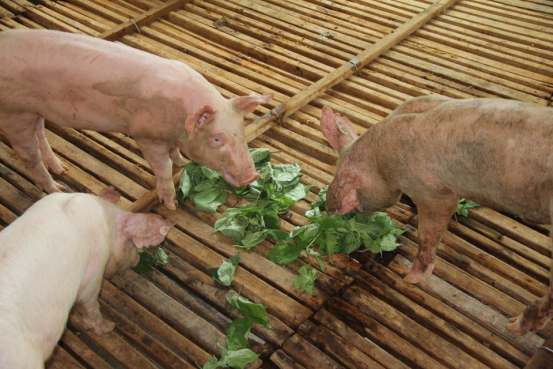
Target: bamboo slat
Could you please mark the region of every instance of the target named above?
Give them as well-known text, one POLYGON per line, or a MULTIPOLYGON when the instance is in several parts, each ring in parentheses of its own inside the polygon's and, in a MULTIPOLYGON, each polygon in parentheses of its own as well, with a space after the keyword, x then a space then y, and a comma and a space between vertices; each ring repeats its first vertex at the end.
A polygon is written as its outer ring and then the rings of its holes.
MULTIPOLYGON (((331 182, 337 157, 320 131, 319 118, 324 105, 349 118, 360 134, 379 122, 407 98, 435 93, 456 98, 486 97, 513 98, 545 105, 552 103, 553 13, 545 0, 464 0, 448 8, 429 0, 366 0, 353 2, 342 0, 195 0, 145 24, 138 23, 140 35, 129 19, 140 19, 174 3, 155 0, 80 0, 62 1, 38 0, 38 7, 23 0, 9 0, 24 10, 18 17, 0 19, 0 30, 15 28, 48 28, 96 36, 127 24, 133 32, 121 38, 121 42, 161 56, 183 61, 203 75, 226 98, 245 94, 275 92, 275 99, 246 117, 247 133, 256 132, 260 116, 265 116, 338 68, 356 69, 347 61, 402 29, 422 11, 434 6, 437 14, 425 26, 340 83, 308 102, 299 102, 297 111, 261 135, 249 134, 250 147, 270 148, 275 163, 299 163, 305 174, 301 183, 315 183, 312 193, 331 182)), ((262 355, 254 365, 272 365, 281 368, 313 367, 319 363, 333 367, 454 367, 468 360, 470 366, 523 367, 536 352, 551 329, 551 324, 538 335, 514 336, 505 331, 506 317, 518 314, 527 302, 544 293, 551 265, 548 226, 530 227, 490 209, 470 209, 470 217, 453 220, 439 252, 436 271, 430 279, 413 286, 402 282, 409 261, 398 255, 388 267, 377 264, 368 254, 336 255, 324 275, 314 258, 303 253, 297 261, 284 267, 267 263, 266 256, 275 244, 265 241, 240 262, 237 291, 244 283, 244 296, 267 305, 275 332, 254 324, 248 347, 262 355), (299 292, 290 283, 301 267, 310 261, 320 272, 313 297, 299 292), (420 325, 442 339, 433 350, 421 337, 420 325), (343 300, 344 296, 373 314, 374 319, 343 300), (407 319, 393 320, 401 312, 407 319)), ((104 308, 118 322, 113 347, 82 333, 59 342, 69 358, 92 367, 104 367, 89 347, 93 347, 112 366, 133 367, 144 358, 158 367, 171 367, 173 351, 177 365, 192 365, 196 358, 200 364, 217 352, 210 337, 223 337, 229 320, 241 316, 223 300, 237 292, 216 285, 207 269, 236 254, 231 241, 211 232, 219 213, 238 201, 232 195, 217 214, 198 213, 188 201, 173 215, 158 207, 154 178, 134 140, 119 134, 72 131, 50 125, 47 134, 56 153, 69 168, 65 175, 53 176, 74 191, 97 193, 107 185, 114 185, 123 195, 117 205, 132 211, 151 210, 179 220, 164 247, 172 260, 154 274, 133 277, 124 284, 129 296, 106 282, 101 297, 104 308), (157 307, 147 291, 155 291, 172 309, 157 307), (190 327, 171 311, 186 311, 196 325, 190 327)), ((8 224, 43 194, 32 185, 32 175, 6 145, 0 144, 0 227, 8 224)), ((281 216, 283 231, 308 223, 305 214, 316 195, 294 205, 289 214, 281 216)), ((406 199, 386 212, 400 224, 416 225, 416 212, 406 199)), ((417 246, 402 236, 400 253, 412 259, 417 246)), ((416 242, 416 230, 403 235, 416 242)))

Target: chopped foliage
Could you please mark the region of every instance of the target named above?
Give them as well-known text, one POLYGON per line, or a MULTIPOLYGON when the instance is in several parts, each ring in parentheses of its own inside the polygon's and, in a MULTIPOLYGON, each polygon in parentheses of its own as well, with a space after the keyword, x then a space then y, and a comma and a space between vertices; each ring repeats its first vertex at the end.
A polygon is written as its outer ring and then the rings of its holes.
POLYGON ((212 275, 213 279, 223 285, 228 287, 232 287, 231 284, 234 277, 235 272, 241 257, 240 252, 234 256, 223 261, 220 267, 216 268, 210 268, 212 275))
POLYGON ((457 212, 461 215, 468 217, 468 209, 473 208, 481 206, 480 205, 470 200, 468 200, 463 198, 459 198, 459 207, 457 212))
POLYGON ((168 257, 161 247, 157 246, 153 257, 146 248, 138 249, 137 252, 140 256, 140 260, 137 266, 133 267, 132 270, 138 273, 143 273, 147 272, 154 271, 153 266, 161 266, 167 264, 168 260, 168 257))

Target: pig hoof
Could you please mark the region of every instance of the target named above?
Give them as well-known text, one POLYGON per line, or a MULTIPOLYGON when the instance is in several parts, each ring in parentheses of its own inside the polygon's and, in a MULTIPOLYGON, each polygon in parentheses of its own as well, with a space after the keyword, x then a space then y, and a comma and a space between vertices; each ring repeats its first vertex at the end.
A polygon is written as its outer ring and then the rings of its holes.
POLYGON ((408 274, 405 278, 404 276, 404 281, 408 283, 415 284, 419 282, 422 278, 422 275, 419 275, 417 276, 413 274, 408 274))
POLYGON ((115 328, 116 324, 112 322, 105 320, 103 320, 103 321, 96 325, 91 328, 95 335, 100 336, 110 333, 115 328))
POLYGON ((176 201, 172 200, 168 200, 170 201, 165 201, 166 207, 170 210, 175 210, 177 209, 176 205, 176 201))

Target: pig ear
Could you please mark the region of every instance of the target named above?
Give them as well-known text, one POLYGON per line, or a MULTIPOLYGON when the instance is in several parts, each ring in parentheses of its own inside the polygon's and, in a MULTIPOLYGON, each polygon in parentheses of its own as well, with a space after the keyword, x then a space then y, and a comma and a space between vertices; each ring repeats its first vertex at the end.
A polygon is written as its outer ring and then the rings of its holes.
POLYGON ((195 132, 199 129, 204 126, 214 117, 215 113, 214 109, 210 105, 206 105, 197 111, 196 111, 194 115, 188 117, 185 124, 187 131, 189 135, 195 132))
POLYGON ((120 197, 120 193, 118 193, 112 185, 101 190, 98 195, 101 198, 114 204, 118 201, 120 197))
POLYGON ((259 96, 254 93, 250 94, 252 95, 233 98, 232 97, 231 101, 236 111, 243 111, 244 114, 248 114, 254 111, 256 107, 260 104, 266 103, 272 100, 274 94, 272 93, 266 94, 262 96, 259 96))
POLYGON ((122 232, 124 236, 131 239, 137 248, 141 248, 160 244, 164 239, 170 229, 175 223, 164 219, 158 215, 152 214, 130 214, 124 224, 122 232))
POLYGON ((330 108, 326 107, 322 108, 321 128, 325 136, 334 149, 340 152, 343 148, 357 139, 358 135, 347 118, 341 117, 339 113, 334 114, 330 108))

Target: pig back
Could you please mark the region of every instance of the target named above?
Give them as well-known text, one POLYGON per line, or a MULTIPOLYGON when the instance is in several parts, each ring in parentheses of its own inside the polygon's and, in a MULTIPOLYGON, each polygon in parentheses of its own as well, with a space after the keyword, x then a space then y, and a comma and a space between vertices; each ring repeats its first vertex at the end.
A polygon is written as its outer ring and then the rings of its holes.
POLYGON ((404 176, 406 181, 418 177, 431 176, 458 195, 499 210, 517 214, 538 222, 549 222, 549 200, 553 194, 553 109, 519 101, 496 99, 468 99, 446 101, 423 113, 395 117, 387 123, 388 136, 393 131, 396 136, 396 148, 401 154, 402 165, 409 174, 404 176))
MULTIPOLYGON (((133 121, 145 121, 160 122, 168 110, 172 114, 166 119, 175 120, 174 116, 178 116, 178 121, 185 119, 187 114, 183 107, 187 102, 182 99, 193 99, 194 94, 184 93, 186 89, 200 90, 196 85, 201 84, 201 91, 209 90, 213 96, 219 94, 201 75, 181 62, 167 59, 130 47, 85 36, 47 30, 12 30, 3 32, 0 41, 0 111, 14 113, 35 113, 64 126, 101 131, 119 132, 129 134, 129 127, 133 121)), ((159 135, 159 127, 165 124, 157 124, 155 134, 159 135)))
POLYGON ((101 204, 89 195, 56 193, 45 197, 30 208, 20 217, 0 233, 0 296, 0 323, 3 333, 6 325, 11 325, 10 330, 14 334, 9 338, 17 343, 18 336, 23 340, 32 336, 34 344, 40 346, 44 354, 48 355, 54 348, 64 329, 68 314, 76 298, 89 263, 96 258, 103 259, 103 266, 109 255, 109 250, 103 250, 110 240, 110 229, 108 220, 101 204))

